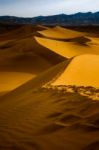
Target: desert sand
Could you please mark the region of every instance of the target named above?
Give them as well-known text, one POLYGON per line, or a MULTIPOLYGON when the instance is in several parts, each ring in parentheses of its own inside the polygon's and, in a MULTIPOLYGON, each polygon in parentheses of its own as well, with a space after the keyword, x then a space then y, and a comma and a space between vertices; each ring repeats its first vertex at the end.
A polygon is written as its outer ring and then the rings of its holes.
POLYGON ((87 55, 82 55, 74 57, 67 67, 58 79, 55 80, 57 81, 54 81, 53 85, 68 85, 85 86, 90 86, 98 88, 99 86, 99 68, 98 70, 99 66, 99 55, 91 55, 85 54, 87 55))
POLYGON ((72 40, 70 42, 64 41, 55 40, 43 38, 41 37, 35 37, 35 38, 40 45, 41 43, 41 45, 46 47, 47 48, 48 48, 54 52, 59 54, 60 55, 64 57, 69 58, 79 55, 86 54, 98 54, 99 56, 99 43, 97 38, 97 45, 96 42, 96 37, 95 39, 93 38, 89 38, 91 39, 90 41, 88 37, 86 38, 87 37, 83 38, 85 37, 81 38, 81 37, 74 39, 72 37, 72 40), (72 41, 73 39, 73 43, 72 41))
POLYGON ((44 36, 49 38, 56 39, 66 39, 80 37, 82 36, 82 33, 77 31, 69 30, 71 29, 66 29, 62 27, 58 26, 57 26, 53 28, 46 28, 48 29, 41 31, 39 31, 37 32, 44 36))
POLYGON ((0 35, 0 77, 1 81, 0 86, 0 93, 6 91, 10 91, 21 85, 37 75, 54 65, 62 60, 61 56, 56 55, 56 57, 54 57, 54 53, 51 53, 48 49, 41 46, 37 43, 35 39, 33 39, 33 35, 36 35, 36 31, 41 30, 42 30, 43 27, 42 26, 36 27, 29 26, 27 25, 14 30, 11 31, 13 32, 8 32, 0 35), (49 60, 51 55, 52 59, 50 62, 49 60))
MULTIPOLYGON (((0 96, 0 150, 69 150, 98 150, 99 148, 99 98, 93 100, 91 97, 87 96, 89 94, 94 95, 95 93, 99 94, 99 62, 98 43, 96 39, 95 42, 97 42, 97 46, 89 42, 90 46, 84 49, 84 45, 85 44, 80 45, 76 43, 76 47, 74 51, 74 42, 71 42, 70 38, 79 37, 79 34, 85 36, 86 31, 78 33, 72 30, 67 30, 60 27, 57 27, 53 29, 45 28, 41 26, 30 26, 26 25, 24 26, 19 26, 14 28, 9 32, 5 32, 0 35, 0 73, 1 71, 0 78, 2 84, 0 88, 1 94, 4 89, 7 93, 3 92, 0 96), (40 33, 44 30, 51 30, 53 33, 53 37, 49 37, 50 35, 50 31, 46 37, 40 33), (78 91, 82 88, 87 94, 86 96, 82 95, 78 91), (69 41, 64 41, 60 41, 59 37, 63 38, 69 39, 69 41), (56 41, 58 44, 58 49, 55 48, 56 41), (72 85, 74 89, 71 93, 68 89, 72 89, 72 85), (54 32, 58 36, 56 37, 54 36, 54 32), (94 46, 98 47, 95 51, 94 46), (64 47, 64 52, 62 52, 63 47, 64 47), (66 32, 68 33, 66 37, 66 32), (76 50, 77 46, 79 48, 76 50), (61 47, 62 45, 66 46, 61 47)), ((91 39, 92 43, 95 41, 91 39)), ((79 43, 81 44, 81 38, 79 43)))
POLYGON ((25 83, 27 81, 28 81, 34 77, 35 77, 35 75, 33 76, 32 74, 17 72, 0 72, 0 81, 1 79, 0 86, 0 92, 5 92, 10 91, 25 83))

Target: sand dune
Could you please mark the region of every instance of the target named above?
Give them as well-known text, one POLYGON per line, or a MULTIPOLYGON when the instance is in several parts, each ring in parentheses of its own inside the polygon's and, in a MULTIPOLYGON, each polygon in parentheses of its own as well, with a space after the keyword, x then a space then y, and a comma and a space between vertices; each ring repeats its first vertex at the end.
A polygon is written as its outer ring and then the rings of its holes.
POLYGON ((18 25, 6 23, 4 22, 0 22, 0 35, 3 34, 1 35, 8 33, 6 32, 10 32, 19 28, 23 26, 22 25, 18 25))
POLYGON ((86 36, 89 40, 90 38, 90 43, 95 45, 99 45, 99 37, 94 37, 86 36))
POLYGON ((0 37, 0 41, 2 41, 5 40, 3 41, 10 39, 19 39, 24 38, 31 35, 36 34, 37 34, 37 30, 38 31, 44 30, 44 27, 43 26, 39 26, 27 25, 18 25, 17 28, 15 27, 14 26, 12 31, 7 30, 9 31, 4 32, 4 34, 1 34, 0 37))
POLYGON ((66 39, 78 37, 82 36, 83 34, 80 32, 72 30, 57 26, 57 27, 52 28, 48 28, 48 29, 41 31, 39 31, 37 32, 46 37, 58 39, 66 39))
POLYGON ((26 91, 30 91, 38 88, 46 84, 47 83, 52 82, 53 79, 57 78, 57 76, 63 72, 69 63, 70 61, 68 60, 66 60, 62 62, 57 65, 56 65, 45 71, 40 74, 34 78, 33 78, 29 81, 24 84, 21 85, 21 86, 10 92, 2 98, 5 99, 9 97, 13 102, 13 98, 17 96, 20 97, 21 95, 21 97, 23 96, 24 98, 24 94, 28 92, 26 91))
POLYGON ((99 56, 94 54, 99 54, 98 45, 98 40, 92 37, 91 38, 79 32, 74 31, 65 29, 58 27, 51 29, 46 27, 46 32, 44 31, 44 35, 40 32, 42 35, 40 36, 36 31, 45 30, 45 27, 39 26, 32 27, 34 26, 26 25, 28 26, 22 26, 12 30, 8 33, 4 33, 4 34, 0 36, 0 83, 0 150, 62 150, 86 150, 97 149, 99 146, 99 101, 93 101, 91 97, 86 96, 82 96, 79 91, 83 90, 86 92, 92 92, 87 94, 94 94, 93 92, 98 92, 99 90, 94 87, 99 87, 99 56), (69 90, 74 88, 74 92, 69 90), (63 39, 67 37, 66 41, 63 39), (66 85, 67 90, 64 89, 66 85), (88 86, 94 86, 93 88, 88 86), (86 91, 88 87, 89 91, 86 91), (63 88, 60 87, 63 85, 63 88))
POLYGON ((94 121, 92 115, 97 121, 97 116, 99 112, 99 101, 93 101, 77 93, 64 93, 64 92, 51 89, 42 88, 42 85, 51 81, 56 77, 63 72, 70 62, 65 61, 51 68, 35 78, 26 83, 20 87, 9 93, 5 95, 0 98, 0 146, 1 150, 4 149, 8 149, 12 150, 17 149, 24 149, 28 150, 35 149, 51 150, 49 149, 56 150, 54 149, 61 150, 59 149, 67 150, 65 149, 76 150, 80 150, 84 149, 88 147, 94 142, 98 140, 99 134, 99 127, 98 123, 94 121), (92 118, 94 122, 90 122, 90 118, 92 118))
POLYGON ((38 30, 42 30, 43 27, 39 26, 36 27, 29 25, 25 26, 19 27, 16 29, 11 31, 0 36, 1 41, 0 42, 0 77, 2 81, 2 84, 0 84, 0 92, 7 91, 5 90, 9 91, 21 85, 25 82, 26 82, 33 77, 34 77, 47 69, 60 62, 63 60, 63 57, 62 57, 58 55, 46 48, 40 45, 36 41, 33 37, 33 33, 35 35, 38 30), (50 61, 50 57, 52 58, 50 61))
POLYGON ((53 84, 54 85, 69 85, 84 86, 88 86, 99 87, 99 68, 98 70, 99 66, 99 56, 97 55, 80 55, 82 56, 78 56, 73 59, 72 60, 71 62, 66 69, 62 74, 53 84))
POLYGON ((0 72, 0 92, 5 92, 10 91, 14 89, 28 81, 32 78, 36 76, 34 75, 33 77, 33 74, 24 73, 18 72, 0 72))
POLYGON ((83 32, 83 33, 76 31, 72 31, 74 30, 67 29, 60 27, 53 27, 55 28, 50 28, 46 30, 40 31, 38 32, 42 35, 46 37, 47 38, 41 37, 35 37, 35 38, 39 44, 42 44, 40 45, 44 46, 53 51, 64 57, 68 58, 83 54, 99 54, 99 45, 98 38, 90 36, 88 36, 86 35, 88 34, 83 32))
POLYGON ((46 47, 53 51, 53 52, 57 53, 62 56, 68 58, 83 54, 88 54, 86 53, 91 54, 99 54, 99 43, 98 45, 94 45, 94 43, 90 44, 90 41, 89 43, 85 43, 85 44, 84 46, 83 41, 81 45, 78 40, 78 43, 77 41, 75 42, 66 42, 60 41, 49 39, 47 39, 39 37, 35 37, 35 38, 40 45, 41 43, 41 45, 46 47))
MULTIPOLYGON (((34 72, 36 70, 40 70, 40 71, 48 68, 53 65, 58 63, 63 60, 63 57, 59 56, 59 55, 52 52, 48 49, 42 46, 38 43, 36 41, 32 36, 17 40, 6 42, 8 43, 2 43, 4 44, 0 45, 0 53, 1 57, 0 60, 4 66, 4 64, 6 64, 8 65, 10 61, 13 65, 15 63, 16 67, 17 69, 17 65, 16 63, 20 63, 18 65, 18 67, 20 67, 22 63, 23 67, 23 70, 21 66, 22 71, 27 72, 34 72), (50 61, 50 57, 52 58, 50 61), (26 63, 28 67, 25 66, 26 65, 26 63), (24 65, 25 67, 25 69, 24 70, 24 65), (42 64, 43 62, 43 66, 42 64), (29 70, 30 67, 30 71, 29 70), (47 65, 44 65, 45 64, 47 65), (32 69, 33 68, 35 69, 32 69)), ((7 67, 6 68, 7 70, 7 67)))

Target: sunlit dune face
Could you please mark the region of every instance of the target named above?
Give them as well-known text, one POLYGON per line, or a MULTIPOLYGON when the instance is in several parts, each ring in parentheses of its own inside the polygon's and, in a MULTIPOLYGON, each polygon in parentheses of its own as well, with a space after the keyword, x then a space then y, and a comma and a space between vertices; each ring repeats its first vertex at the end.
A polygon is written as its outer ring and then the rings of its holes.
POLYGON ((75 31, 67 29, 60 27, 57 26, 57 27, 47 29, 47 30, 40 31, 37 33, 39 33, 46 37, 60 39, 65 39, 77 37, 82 36, 82 33, 75 31))
POLYGON ((90 44, 99 45, 99 38, 97 37, 98 38, 93 37, 85 36, 91 40, 90 44))
POLYGON ((88 45, 86 46, 82 44, 82 45, 77 43, 71 42, 66 42, 55 40, 48 39, 44 38, 36 37, 34 38, 36 39, 38 43, 47 48, 64 57, 69 58, 79 55, 84 54, 99 54, 99 45, 95 45, 88 43, 88 45))
POLYGON ((78 56, 73 59, 66 69, 62 74, 53 84, 54 85, 71 85, 84 86, 88 86, 99 87, 99 56, 97 55, 81 55, 83 56, 78 56))
POLYGON ((19 86, 20 86, 26 82, 34 77, 32 74, 17 72, 0 72, 0 94, 1 92, 10 91, 18 87, 19 86))

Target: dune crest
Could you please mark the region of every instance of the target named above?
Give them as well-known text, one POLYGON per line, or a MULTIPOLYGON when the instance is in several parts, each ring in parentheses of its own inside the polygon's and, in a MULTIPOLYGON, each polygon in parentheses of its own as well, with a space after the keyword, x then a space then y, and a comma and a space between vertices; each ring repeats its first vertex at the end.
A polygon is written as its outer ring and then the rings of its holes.
POLYGON ((35 77, 35 75, 27 73, 17 72, 0 72, 0 81, 1 79, 0 84, 0 92, 10 91, 15 89, 16 88, 20 86, 31 79, 35 77))
POLYGON ((77 31, 75 31, 68 29, 58 26, 55 26, 57 27, 47 29, 42 31, 39 31, 37 32, 46 37, 60 39, 65 39, 77 37, 82 36, 82 33, 77 31))
POLYGON ((71 85, 84 86, 88 86, 99 87, 99 68, 98 70, 99 66, 99 56, 97 55, 82 55, 78 56, 72 59, 71 63, 70 63, 62 74, 54 83, 51 84, 55 85, 71 85))
POLYGON ((66 42, 60 41, 49 39, 47 39, 39 37, 35 37, 36 41, 43 46, 50 49, 51 50, 56 53, 64 57, 69 58, 79 55, 84 54, 88 54, 86 53, 93 54, 99 54, 99 45, 90 45, 90 44, 86 46, 84 45, 79 45, 78 43, 72 42, 66 42))

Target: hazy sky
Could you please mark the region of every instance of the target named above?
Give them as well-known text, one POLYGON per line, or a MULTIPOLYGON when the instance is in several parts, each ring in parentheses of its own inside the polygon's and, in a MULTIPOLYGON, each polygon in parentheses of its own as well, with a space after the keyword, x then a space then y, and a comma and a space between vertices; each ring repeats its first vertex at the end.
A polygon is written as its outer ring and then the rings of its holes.
POLYGON ((63 13, 68 14, 70 14, 78 12, 85 12, 90 11, 94 12, 99 11, 99 0, 0 0, 0 16, 5 15, 22 16, 28 17, 32 17, 42 15, 46 16, 47 15, 51 15, 63 13))

